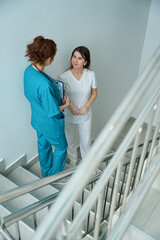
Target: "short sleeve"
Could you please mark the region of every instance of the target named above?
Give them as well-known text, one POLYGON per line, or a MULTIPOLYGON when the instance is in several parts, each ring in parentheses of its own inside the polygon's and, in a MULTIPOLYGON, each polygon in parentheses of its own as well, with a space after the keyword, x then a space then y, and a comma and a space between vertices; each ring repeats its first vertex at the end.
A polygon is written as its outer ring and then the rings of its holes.
POLYGON ((44 110, 48 116, 48 117, 52 117, 60 113, 60 109, 57 101, 55 95, 54 90, 52 86, 48 85, 47 87, 46 85, 42 92, 40 98, 41 98, 41 102, 44 110))
POLYGON ((91 86, 94 90, 95 89, 97 88, 96 77, 95 79, 95 74, 96 73, 92 72, 91 81, 91 86))
POLYGON ((63 74, 62 73, 59 77, 59 80, 63 82, 64 84, 64 91, 66 88, 66 82, 64 76, 63 78, 63 74))

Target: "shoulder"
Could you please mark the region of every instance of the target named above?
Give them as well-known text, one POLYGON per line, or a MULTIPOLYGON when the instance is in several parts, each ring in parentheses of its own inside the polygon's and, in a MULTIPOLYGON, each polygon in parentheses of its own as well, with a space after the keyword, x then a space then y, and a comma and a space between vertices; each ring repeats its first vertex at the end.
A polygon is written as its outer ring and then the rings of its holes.
POLYGON ((94 71, 93 71, 89 69, 84 68, 86 69, 84 69, 85 73, 89 76, 91 76, 95 75, 94 71))
POLYGON ((32 67, 31 64, 27 67, 26 68, 24 72, 24 75, 26 75, 32 71, 32 67))

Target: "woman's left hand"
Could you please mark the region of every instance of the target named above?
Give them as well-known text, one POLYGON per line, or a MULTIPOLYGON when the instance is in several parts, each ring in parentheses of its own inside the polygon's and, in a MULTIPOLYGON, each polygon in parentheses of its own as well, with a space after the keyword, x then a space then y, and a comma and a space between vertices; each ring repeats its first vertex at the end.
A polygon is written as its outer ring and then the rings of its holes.
POLYGON ((80 109, 80 114, 83 115, 87 114, 88 110, 88 107, 85 106, 80 109))
POLYGON ((63 104, 65 104, 66 100, 66 96, 63 97, 65 98, 61 98, 62 105, 63 104))
POLYGON ((69 102, 70 100, 68 96, 64 96, 63 100, 61 97, 61 101, 64 106, 66 104, 68 106, 69 106, 69 102))

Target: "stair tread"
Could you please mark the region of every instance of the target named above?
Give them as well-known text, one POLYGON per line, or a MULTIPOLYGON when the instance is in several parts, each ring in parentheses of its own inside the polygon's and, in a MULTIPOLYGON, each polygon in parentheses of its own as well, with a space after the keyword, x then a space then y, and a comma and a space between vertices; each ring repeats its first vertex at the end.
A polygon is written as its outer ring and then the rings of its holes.
MULTIPOLYGON (((21 236, 23 240, 26 240, 31 239, 32 235, 33 237, 34 230, 31 228, 26 224, 22 221, 19 221, 19 225, 20 231, 22 235, 21 236)), ((1 205, 0 206, 0 213, 1 217, 4 217, 10 214, 11 212, 7 209, 1 205)), ((7 229, 12 236, 16 237, 16 232, 15 225, 13 225, 7 228, 7 229)), ((1 240, 1 236, 0 239, 1 240)))
MULTIPOLYGON (((11 200, 7 201, 4 203, 2 203, 2 207, 3 206, 11 212, 15 212, 21 209, 26 207, 27 206, 36 202, 37 202, 38 199, 28 193, 27 193, 23 195, 15 198, 11 200)), ((0 188, 0 193, 4 193, 4 188, 5 190, 5 192, 17 187, 17 185, 2 175, 0 173, 0 183, 1 181, 0 188)), ((45 207, 44 209, 43 209, 37 213, 37 221, 38 223, 43 220, 44 217, 48 211, 45 207)), ((24 222, 28 225, 33 229, 34 228, 33 224, 33 220, 32 216, 31 216, 24 218, 24 222)))
MULTIPOLYGON (((29 171, 20 166, 11 173, 8 176, 9 179, 19 186, 26 184, 39 179, 39 178, 29 171)), ((47 185, 43 187, 38 189, 31 192, 32 195, 38 199, 41 199, 53 194, 57 192, 57 189, 50 185, 47 185)))
POLYGON ((40 178, 41 171, 40 166, 40 164, 38 160, 36 163, 27 169, 29 171, 35 175, 40 178))
MULTIPOLYGON (((39 161, 37 162, 31 167, 27 169, 29 171, 33 174, 40 178, 41 168, 40 170, 40 165, 39 161)), ((64 186, 59 184, 54 183, 56 184, 54 184, 55 189, 59 190, 60 192, 62 190, 64 186)), ((67 169, 71 167, 67 164, 65 164, 65 168, 67 169)))

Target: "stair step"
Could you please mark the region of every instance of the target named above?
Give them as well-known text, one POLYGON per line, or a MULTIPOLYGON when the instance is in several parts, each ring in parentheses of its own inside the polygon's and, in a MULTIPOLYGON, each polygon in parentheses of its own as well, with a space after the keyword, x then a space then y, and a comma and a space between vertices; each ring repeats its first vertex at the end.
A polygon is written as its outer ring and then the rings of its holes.
MULTIPOLYGON (((32 182, 39 179, 39 178, 27 170, 20 166, 7 176, 8 178, 9 179, 16 184, 16 185, 21 186, 28 183, 32 182)), ((57 192, 57 189, 50 185, 47 185, 43 187, 33 191, 30 194, 35 197, 35 198, 40 199, 44 198, 57 192)))
MULTIPOLYGON (((81 239, 86 240, 93 240, 93 236, 92 238, 88 233, 84 238, 81 239)), ((67 218, 66 220, 66 224, 67 228, 71 225, 71 220, 70 222, 67 218)), ((82 229, 82 234, 84 234, 85 233, 82 229)))
POLYGON ((106 163, 105 162, 101 162, 98 167, 99 170, 103 171, 106 167, 106 163))
MULTIPOLYGON (((89 213, 86 217, 83 223, 83 224, 82 228, 84 233, 88 232, 86 231, 91 231, 93 228, 95 223, 95 219, 96 213, 95 215, 96 207, 93 207, 89 212, 89 213)), ((75 201, 72 209, 67 217, 67 221, 71 223, 72 221, 76 216, 81 208, 82 205, 79 203, 75 201)), ((107 217, 109 212, 109 203, 106 203, 105 208, 105 217, 107 217)), ((86 194, 85 196, 86 198, 88 194, 90 194, 87 190, 83 191, 87 193, 86 194)), ((88 238, 89 236, 92 240, 92 236, 88 235, 88 238)), ((104 225, 106 221, 104 219, 104 225)))
MULTIPOLYGON (((105 219, 100 225, 99 235, 98 239, 100 240, 104 238, 103 237, 106 231, 108 224, 108 223, 105 219)), ((94 230, 90 232, 90 236, 94 239, 94 230)))
MULTIPOLYGON (((12 213, 17 211, 21 209, 26 207, 27 206, 36 202, 37 202, 37 199, 29 194, 28 192, 27 194, 25 194, 9 201, 7 201, 1 205, 4 207, 12 213)), ((4 188, 5 190, 5 192, 17 187, 17 185, 2 175, 0 173, 0 180, 1 184, 0 187, 0 193, 4 193, 4 188)), ((45 208, 36 213, 37 224, 38 224, 43 220, 45 215, 47 214, 48 210, 49 209, 45 208)), ((29 216, 22 220, 27 224, 27 225, 33 229, 34 229, 34 225, 33 216, 29 216)))
MULTIPOLYGON (((93 227, 95 220, 95 213, 91 211, 90 211, 88 215, 86 217, 83 223, 82 230, 83 234, 84 233, 87 231, 87 227, 89 232, 93 227)), ((69 225, 72 221, 72 217, 74 219, 78 213, 81 208, 82 205, 80 203, 76 202, 74 202, 73 209, 73 213, 72 211, 73 216, 69 215, 71 216, 67 216, 67 220, 66 220, 69 225)), ((89 236, 86 238, 87 240, 88 238, 89 236)), ((89 238, 89 239, 93 239, 91 238, 89 238)))
MULTIPOLYGON (((28 168, 27 169, 27 170, 39 178, 40 178, 41 171, 40 166, 39 160, 38 162, 37 162, 32 166, 28 168)), ((54 183, 54 188, 58 190, 59 191, 61 191, 65 185, 62 185, 54 183)), ((71 167, 67 164, 65 164, 65 170, 69 168, 71 167)))
POLYGON ((39 178, 41 177, 41 173, 40 164, 38 160, 35 164, 28 168, 26 169, 35 175, 39 178))
POLYGON ((139 240, 157 240, 160 238, 154 238, 144 232, 137 227, 136 227, 133 225, 131 225, 128 229, 123 238, 121 239, 124 240, 129 240, 127 239, 132 240, 136 240, 134 239, 139 240))
MULTIPOLYGON (((34 231, 34 230, 27 225, 22 221, 19 221, 19 228, 21 236, 21 239, 26 240, 31 239, 32 235, 33 237, 34 231)), ((16 224, 15 224, 11 225, 11 226, 7 228, 7 230, 16 240, 17 238, 17 228, 16 224)), ((6 209, 6 208, 1 205, 0 206, 0 213, 1 217, 4 217, 10 214, 12 213, 6 209)), ((0 240, 4 240, 3 239, 0 234, 0 240)))
POLYGON ((66 170, 72 167, 67 163, 65 163, 64 170, 66 170))

